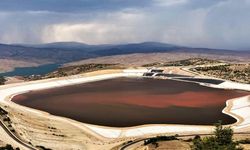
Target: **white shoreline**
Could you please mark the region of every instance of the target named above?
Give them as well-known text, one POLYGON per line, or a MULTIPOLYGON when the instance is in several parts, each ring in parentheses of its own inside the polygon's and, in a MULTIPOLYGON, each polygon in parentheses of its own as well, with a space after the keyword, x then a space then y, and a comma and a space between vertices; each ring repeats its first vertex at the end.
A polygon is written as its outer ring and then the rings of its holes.
MULTIPOLYGON (((144 73, 148 71, 147 69, 131 69, 129 70, 124 70, 119 73, 113 73, 101 75, 91 76, 85 76, 79 75, 62 78, 41 80, 37 81, 27 82, 15 84, 5 85, 0 87, 0 103, 9 103, 14 95, 16 95, 34 90, 39 90, 72 85, 76 84, 80 84, 84 83, 121 77, 141 77, 144 73)), ((76 125, 80 128, 81 125, 84 129, 86 127, 105 138, 113 138, 136 137, 145 135, 160 134, 167 133, 171 134, 190 133, 209 133, 213 130, 213 126, 191 125, 174 125, 162 124, 146 125, 131 127, 123 128, 107 127, 87 124, 83 123, 80 123, 76 125)), ((237 122, 232 125, 235 130, 244 128, 249 127, 250 123, 250 95, 238 98, 226 101, 231 103, 233 107, 226 111, 227 106, 223 111, 223 113, 227 114, 237 119, 237 122)), ((217 85, 206 84, 203 86, 209 86, 214 88, 233 89, 237 89, 250 91, 250 84, 243 84, 226 81, 224 83, 217 85)), ((26 111, 30 111, 33 113, 43 113, 41 111, 26 107, 22 106, 22 107, 26 108, 26 111)), ((56 117, 66 121, 70 123, 71 119, 67 119, 63 117, 56 117)), ((77 121, 72 121, 75 126, 77 121)))

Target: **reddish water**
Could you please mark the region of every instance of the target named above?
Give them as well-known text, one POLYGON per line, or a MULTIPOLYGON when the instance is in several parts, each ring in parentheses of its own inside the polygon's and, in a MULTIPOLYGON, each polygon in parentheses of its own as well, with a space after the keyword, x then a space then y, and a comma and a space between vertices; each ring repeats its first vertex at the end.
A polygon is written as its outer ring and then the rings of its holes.
POLYGON ((66 87, 52 89, 37 91, 33 91, 29 93, 19 95, 13 98, 13 101, 22 105, 46 111, 56 115, 64 116, 70 118, 87 123, 109 126, 115 126, 119 127, 124 126, 130 126, 146 124, 197 124, 210 125, 220 120, 227 124, 237 121, 221 112, 225 105, 226 100, 242 96, 248 95, 249 92, 228 90, 215 89, 201 86, 197 84, 170 80, 139 79, 131 78, 119 78, 115 79, 101 81, 66 87))

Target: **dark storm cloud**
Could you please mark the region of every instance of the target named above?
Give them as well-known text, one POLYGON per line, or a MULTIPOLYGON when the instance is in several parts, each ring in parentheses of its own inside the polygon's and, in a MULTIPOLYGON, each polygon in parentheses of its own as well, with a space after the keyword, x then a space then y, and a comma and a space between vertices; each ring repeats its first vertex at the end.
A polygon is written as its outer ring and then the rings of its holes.
POLYGON ((250 41, 250 0, 0 0, 0 43, 35 43, 65 41, 75 41, 93 44, 106 43, 119 43, 132 42, 157 41, 181 45, 197 47, 223 48, 234 49, 250 49, 250 41))
POLYGON ((101 10, 99 11, 112 10, 123 9, 129 7, 144 7, 150 5, 151 1, 149 0, 1 0, 0 3, 0 10, 3 11, 44 11, 65 12, 81 12, 92 11, 101 10))

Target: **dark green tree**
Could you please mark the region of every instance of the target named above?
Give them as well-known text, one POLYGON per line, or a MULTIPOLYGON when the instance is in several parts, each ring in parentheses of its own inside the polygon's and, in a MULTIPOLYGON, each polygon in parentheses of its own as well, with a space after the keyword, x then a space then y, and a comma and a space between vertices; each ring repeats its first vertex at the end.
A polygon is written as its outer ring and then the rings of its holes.
POLYGON ((214 136, 210 136, 202 138, 200 136, 196 136, 193 140, 193 144, 192 149, 195 150, 242 150, 242 149, 238 144, 238 143, 233 141, 233 130, 229 127, 224 127, 220 124, 222 123, 220 122, 216 124, 215 123, 215 127, 214 136))
POLYGON ((2 76, 0 76, 0 85, 3 85, 5 82, 6 81, 4 77, 2 76))

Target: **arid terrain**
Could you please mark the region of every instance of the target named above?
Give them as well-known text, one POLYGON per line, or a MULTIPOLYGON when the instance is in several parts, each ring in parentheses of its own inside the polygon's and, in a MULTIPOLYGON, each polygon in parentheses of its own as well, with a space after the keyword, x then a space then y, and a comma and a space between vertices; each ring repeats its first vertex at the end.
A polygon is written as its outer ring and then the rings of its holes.
POLYGON ((139 67, 137 66, 146 67, 165 67, 166 70, 172 67, 172 71, 176 70, 176 68, 187 67, 187 70, 198 73, 198 74, 233 81, 250 84, 250 57, 245 59, 233 60, 227 57, 220 56, 221 58, 217 59, 218 56, 210 56, 206 55, 199 57, 197 57, 201 55, 196 55, 172 54, 157 53, 153 54, 141 54, 123 55, 114 57, 114 56, 95 58, 97 59, 89 59, 81 61, 65 64, 62 70, 66 70, 71 66, 91 65, 96 64, 114 63, 118 66, 129 67, 139 67))
POLYGON ((250 150, 250 18, 250 0, 0 0, 0 150, 250 150))
POLYGON ((113 45, 105 44, 107 45, 90 45, 82 43, 72 42, 60 42, 56 43, 53 43, 33 45, 4 44, 0 44, 0 72, 10 71, 17 67, 28 67, 35 66, 52 63, 57 64, 63 64, 67 63, 74 64, 93 63, 106 64, 118 64, 118 63, 126 65, 140 65, 158 62, 162 62, 173 61, 191 58, 196 57, 222 60, 244 62, 249 62, 250 55, 248 51, 236 51, 220 49, 195 48, 179 46, 169 44, 153 42, 133 43, 113 45))
MULTIPOLYGON (((11 88, 18 89, 8 91, 11 93, 24 90, 31 85, 31 87, 38 88, 51 85, 61 86, 80 82, 75 80, 94 80, 86 78, 99 78, 99 76, 120 76, 121 73, 127 76, 142 76, 152 68, 158 68, 168 75, 166 77, 159 75, 152 78, 163 79, 170 79, 179 80, 187 82, 194 82, 196 81, 181 80, 180 77, 205 78, 221 80, 225 80, 225 84, 219 88, 228 88, 233 87, 237 89, 247 89, 249 85, 237 85, 239 83, 249 83, 249 62, 250 54, 246 52, 235 53, 234 51, 228 51, 218 52, 214 50, 200 49, 194 49, 179 47, 173 47, 169 50, 169 45, 161 45, 157 51, 152 53, 149 49, 152 43, 146 43, 146 48, 144 47, 136 53, 132 53, 133 48, 138 48, 138 45, 127 45, 119 46, 115 48, 127 50, 120 53, 115 53, 116 51, 108 46, 100 47, 87 46, 87 49, 99 49, 96 51, 88 51, 88 54, 83 56, 82 49, 82 45, 75 50, 65 61, 61 61, 67 56, 70 47, 65 49, 58 50, 58 45, 51 45, 28 48, 30 53, 22 53, 24 46, 14 46, 16 50, 2 56, 0 67, 1 71, 10 71, 17 67, 25 67, 36 66, 49 63, 59 63, 63 65, 57 69, 44 75, 30 75, 22 77, 1 77, 1 82, 7 84, 1 88, 0 93, 5 89, 11 88), (8 58, 16 52, 19 53, 16 57, 8 58), (43 54, 35 53, 42 49, 45 49, 43 54), (146 50, 149 50, 146 54, 140 52, 146 50), (49 55, 54 55, 49 59, 45 59, 49 55), (32 59, 27 60, 26 58, 32 55, 32 59), (18 86, 24 86, 24 88, 18 88, 18 86), (128 46, 132 49, 127 51, 128 46), (38 84, 43 85, 35 87, 38 84), (225 55, 220 54, 225 52, 225 55), (173 77, 177 75, 177 78, 173 77), (231 83, 233 81, 237 83, 231 83)), ((90 125, 70 119, 52 115, 41 111, 19 105, 8 100, 16 94, 4 96, 7 92, 2 92, 3 100, 1 104, 2 114, 1 113, 2 126, 5 126, 5 130, 0 131, 1 135, 6 138, 2 140, 2 145, 10 144, 14 148, 18 147, 21 149, 57 149, 61 147, 60 149, 77 149, 86 150, 90 149, 101 150, 150 150, 173 149, 190 149, 192 145, 192 140, 195 135, 206 134, 212 134, 212 126, 195 125, 196 130, 191 126, 187 126, 167 124, 159 127, 152 126, 153 129, 140 129, 143 128, 151 128, 151 125, 147 125, 125 128, 114 128, 90 125), (161 135, 164 140, 146 144, 144 142, 150 138, 156 138, 161 135), (170 138, 178 134, 174 139, 170 138)), ((248 147, 248 130, 248 126, 240 130, 236 129, 237 133, 244 131, 244 138, 242 134, 235 134, 235 139, 246 141, 241 143, 241 146, 248 147)), ((224 111, 230 114, 233 106, 230 102, 224 111)), ((242 121, 235 123, 236 128, 245 119, 231 113, 242 121)), ((209 82, 204 85, 208 86, 209 82)))
MULTIPOLYGON (((150 130, 158 133, 146 133, 139 136, 124 136, 130 132, 136 134, 135 130, 140 127, 124 128, 101 128, 78 122, 73 120, 55 116, 36 110, 24 107, 7 100, 1 104, 1 108, 8 113, 3 113, 3 123, 7 126, 16 137, 29 146, 41 149, 58 149, 59 146, 65 149, 77 149, 116 150, 124 150, 128 149, 135 150, 147 150, 176 149, 189 149, 192 144, 191 140, 195 135, 202 134, 212 134, 212 126, 195 126, 188 130, 188 126, 184 127, 179 127, 175 125, 169 125, 170 129, 176 128, 175 132, 166 132, 164 128, 159 134, 157 129, 150 130), (159 141, 145 145, 145 140, 150 137, 163 136, 173 136, 177 134, 177 139, 169 140, 159 141), (115 136, 120 129, 121 131, 118 138, 108 138, 103 135, 115 136), (140 140, 140 143, 135 141, 140 140), (195 128, 198 130, 193 130, 195 128)), ((139 70, 145 67, 136 67, 133 65, 118 65, 106 64, 85 64, 81 62, 74 66, 67 66, 60 68, 52 73, 40 77, 46 80, 46 82, 51 82, 56 81, 55 84, 70 84, 74 83, 73 80, 77 80, 83 78, 101 75, 118 74, 122 72, 123 67, 127 67, 131 69, 139 70), (109 70, 113 67, 113 70, 109 70)), ((217 61, 201 58, 194 58, 192 59, 186 59, 179 61, 163 61, 160 63, 148 62, 144 64, 149 68, 152 67, 157 67, 164 70, 165 73, 184 75, 199 77, 205 77, 207 76, 188 69, 200 66, 211 66, 219 64, 226 63, 226 61, 217 61)), ((235 132, 239 133, 244 132, 244 134, 235 134, 235 139, 240 140, 245 140, 249 138, 248 131, 249 127, 245 127, 235 132)), ((3 145, 10 144, 14 147, 18 147, 22 149, 27 149, 27 146, 17 143, 10 138, 6 138, 3 142, 3 145)), ((36 81, 11 84, 5 85, 6 87, 13 88, 18 84, 23 85, 35 85, 44 81, 40 80, 36 80, 36 81)), ((243 141, 240 145, 246 148, 249 146, 247 141, 243 141)), ((230 111, 231 103, 227 110, 230 111)), ((1 87, 2 91, 5 87, 1 87)), ((221 78, 218 75, 217 78, 221 78)))
POLYGON ((7 59, 0 59, 0 73, 3 72, 8 72, 13 70, 18 67, 33 67, 48 63, 50 62, 43 62, 33 61, 21 60, 9 59, 5 58, 7 59))
POLYGON ((191 70, 207 76, 217 77, 218 78, 222 78, 228 80, 244 83, 250 84, 250 64, 248 63, 244 64, 226 64, 213 66, 209 66, 197 67, 191 69, 191 70))
POLYGON ((231 62, 250 62, 250 53, 249 55, 241 56, 233 56, 227 55, 209 54, 195 53, 189 52, 191 53, 176 52, 168 53, 156 53, 140 54, 140 53, 124 55, 110 56, 101 57, 79 61, 64 64, 67 66, 76 65, 92 63, 107 64, 111 63, 127 65, 134 66, 139 66, 149 64, 158 63, 162 63, 187 59, 192 58, 204 58, 212 60, 217 60, 231 62))

